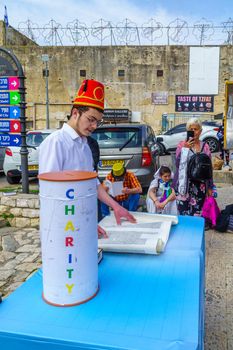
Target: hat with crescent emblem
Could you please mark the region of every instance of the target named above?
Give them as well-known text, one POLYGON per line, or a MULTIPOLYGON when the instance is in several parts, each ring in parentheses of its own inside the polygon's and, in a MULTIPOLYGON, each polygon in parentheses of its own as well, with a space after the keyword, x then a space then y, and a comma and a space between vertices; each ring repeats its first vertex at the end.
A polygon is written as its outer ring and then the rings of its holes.
POLYGON ((83 81, 81 85, 73 102, 73 105, 87 106, 89 107, 98 108, 102 110, 104 110, 104 86, 101 82, 94 80, 88 79, 83 81))

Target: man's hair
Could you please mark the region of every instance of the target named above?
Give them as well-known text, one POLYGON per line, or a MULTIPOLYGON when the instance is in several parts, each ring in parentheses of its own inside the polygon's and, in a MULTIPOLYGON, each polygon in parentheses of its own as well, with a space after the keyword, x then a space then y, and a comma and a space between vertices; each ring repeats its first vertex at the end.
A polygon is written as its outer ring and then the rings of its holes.
MULTIPOLYGON (((69 121, 72 115, 72 113, 74 109, 78 110, 78 111, 80 115, 80 116, 84 113, 88 111, 90 108, 89 106, 85 106, 73 105, 71 109, 70 115, 67 115, 67 118, 69 121)), ((91 107, 97 110, 98 112, 103 113, 103 110, 99 108, 93 107, 91 107)))
POLYGON ((171 173, 171 171, 169 167, 165 166, 161 166, 160 170, 159 171, 159 175, 162 176, 165 174, 169 173, 170 175, 171 173))

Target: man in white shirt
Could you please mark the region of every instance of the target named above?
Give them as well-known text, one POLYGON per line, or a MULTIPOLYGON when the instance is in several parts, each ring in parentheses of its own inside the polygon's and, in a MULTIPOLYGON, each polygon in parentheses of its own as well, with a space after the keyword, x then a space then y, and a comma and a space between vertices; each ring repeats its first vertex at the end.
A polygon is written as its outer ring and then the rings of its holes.
MULTIPOLYGON (((93 171, 93 161, 92 154, 87 142, 87 138, 102 122, 104 103, 104 87, 100 82, 93 80, 85 80, 82 84, 74 101, 69 121, 63 125, 62 129, 56 131, 47 137, 41 144, 39 148, 39 173, 68 170, 76 170, 93 171)), ((121 218, 125 218, 131 222, 136 222, 135 218, 124 208, 111 198, 98 182, 98 199, 113 208, 117 224, 121 224, 121 218)), ((105 231, 99 227, 98 229, 99 233, 105 235, 105 231)))

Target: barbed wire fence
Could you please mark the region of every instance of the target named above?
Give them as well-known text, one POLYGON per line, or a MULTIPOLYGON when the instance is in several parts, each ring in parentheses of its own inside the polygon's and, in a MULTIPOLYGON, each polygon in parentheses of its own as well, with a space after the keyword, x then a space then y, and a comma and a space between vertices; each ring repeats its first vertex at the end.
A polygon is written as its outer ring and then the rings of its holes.
POLYGON ((89 26, 77 19, 64 25, 58 23, 52 19, 46 24, 41 26, 28 20, 24 22, 19 23, 18 30, 23 34, 40 45, 59 46, 65 46, 70 45, 74 46, 109 45, 113 46, 120 45, 213 45, 233 45, 233 21, 231 18, 217 25, 203 17, 197 22, 190 24, 184 20, 177 18, 166 26, 152 18, 147 22, 138 26, 138 25, 127 18, 117 24, 101 19, 94 22, 89 26))

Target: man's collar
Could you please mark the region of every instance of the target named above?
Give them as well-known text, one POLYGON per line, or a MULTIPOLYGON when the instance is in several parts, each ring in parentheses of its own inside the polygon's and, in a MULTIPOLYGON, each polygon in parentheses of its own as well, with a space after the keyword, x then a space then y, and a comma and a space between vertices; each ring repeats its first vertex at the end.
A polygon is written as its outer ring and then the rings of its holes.
POLYGON ((63 129, 68 133, 73 140, 78 140, 83 142, 87 142, 87 141, 86 137, 82 136, 79 135, 69 124, 65 123, 63 125, 63 129))

